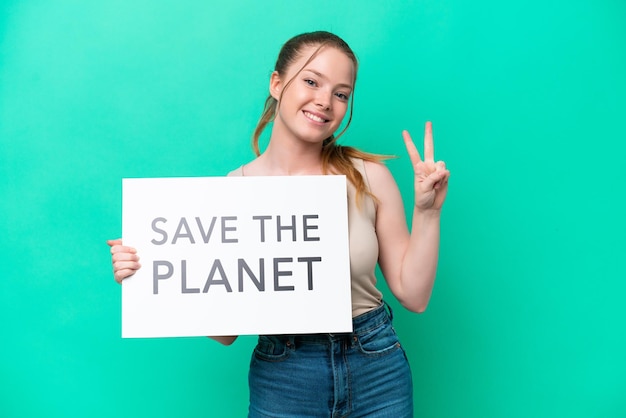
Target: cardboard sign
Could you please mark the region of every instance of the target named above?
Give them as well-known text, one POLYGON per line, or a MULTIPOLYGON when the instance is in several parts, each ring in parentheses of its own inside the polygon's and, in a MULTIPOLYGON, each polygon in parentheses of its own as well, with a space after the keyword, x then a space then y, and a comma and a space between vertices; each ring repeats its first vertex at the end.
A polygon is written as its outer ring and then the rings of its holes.
POLYGON ((122 334, 123 338, 265 334, 287 334, 348 332, 352 331, 348 234, 346 177, 328 176, 169 178, 123 180, 123 243, 137 249, 142 267, 122 284, 122 334))

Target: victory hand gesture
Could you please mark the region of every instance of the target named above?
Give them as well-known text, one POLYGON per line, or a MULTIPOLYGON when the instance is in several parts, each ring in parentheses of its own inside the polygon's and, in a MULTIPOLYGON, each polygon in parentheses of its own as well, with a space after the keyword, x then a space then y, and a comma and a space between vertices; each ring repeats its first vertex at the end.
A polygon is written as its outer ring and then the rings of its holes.
POLYGON ((418 210, 440 210, 444 202, 448 186, 448 180, 450 173, 446 168, 443 161, 434 162, 434 150, 432 128, 432 122, 427 122, 425 126, 424 143, 424 160, 422 160, 416 147, 407 131, 403 131, 403 138, 412 163, 415 175, 415 205, 418 210))

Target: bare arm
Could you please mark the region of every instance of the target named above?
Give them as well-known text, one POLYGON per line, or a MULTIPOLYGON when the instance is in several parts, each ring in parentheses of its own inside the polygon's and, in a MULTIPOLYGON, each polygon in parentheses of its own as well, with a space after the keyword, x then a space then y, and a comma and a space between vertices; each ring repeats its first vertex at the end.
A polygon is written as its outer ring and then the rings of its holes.
POLYGON ((390 172, 384 165, 375 163, 365 163, 372 191, 379 200, 376 225, 379 245, 379 264, 390 289, 396 298, 408 309, 415 312, 423 312, 426 308, 431 295, 436 274, 439 252, 441 208, 447 191, 449 173, 443 162, 433 162, 432 127, 427 122, 425 136, 425 159, 422 161, 408 133, 404 132, 404 139, 415 171, 415 202, 413 206, 412 231, 409 232, 406 222, 403 202, 397 185, 390 172))

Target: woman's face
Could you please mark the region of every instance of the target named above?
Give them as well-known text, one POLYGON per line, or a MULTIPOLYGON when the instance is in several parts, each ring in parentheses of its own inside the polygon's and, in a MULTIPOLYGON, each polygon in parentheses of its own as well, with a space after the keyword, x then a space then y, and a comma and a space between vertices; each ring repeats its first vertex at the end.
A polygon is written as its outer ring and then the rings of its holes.
POLYGON ((282 76, 274 71, 270 83, 270 92, 279 102, 276 116, 274 122, 274 132, 289 135, 296 139, 312 143, 320 143, 325 139, 331 136, 339 127, 346 113, 353 88, 355 75, 354 63, 345 53, 336 48, 328 46, 322 48, 314 58, 299 72, 303 65, 318 48, 318 46, 310 46, 302 49, 299 58, 290 65, 282 76))

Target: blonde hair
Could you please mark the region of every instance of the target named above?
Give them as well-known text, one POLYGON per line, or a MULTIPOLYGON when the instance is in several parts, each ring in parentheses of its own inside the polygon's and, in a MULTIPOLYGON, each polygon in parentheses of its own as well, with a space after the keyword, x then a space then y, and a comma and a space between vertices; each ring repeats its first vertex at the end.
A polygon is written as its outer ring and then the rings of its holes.
MULTIPOLYGON (((350 106, 350 113, 345 127, 337 136, 333 134, 323 142, 322 151, 322 171, 326 174, 330 172, 346 175, 347 179, 352 183, 356 190, 357 206, 359 204, 364 193, 377 201, 376 197, 369 191, 363 176, 353 164, 352 159, 356 158, 372 162, 380 162, 391 157, 383 155, 367 153, 352 147, 337 144, 337 140, 348 128, 352 119, 354 96, 353 91, 350 106)), ((299 58, 301 50, 305 47, 312 46, 318 47, 296 74, 296 76, 311 62, 323 47, 328 46, 336 48, 346 54, 352 61, 354 65, 354 85, 356 81, 358 62, 354 53, 347 43, 337 36, 329 32, 323 31, 317 31, 298 35, 288 40, 281 49, 274 70, 281 76, 285 74, 288 67, 299 58)), ((276 113, 279 101, 271 95, 267 96, 263 111, 252 137, 252 146, 256 156, 260 156, 259 139, 262 133, 269 123, 273 121, 276 113)), ((285 84, 281 94, 282 99, 282 94, 295 78, 295 76, 285 84)))

